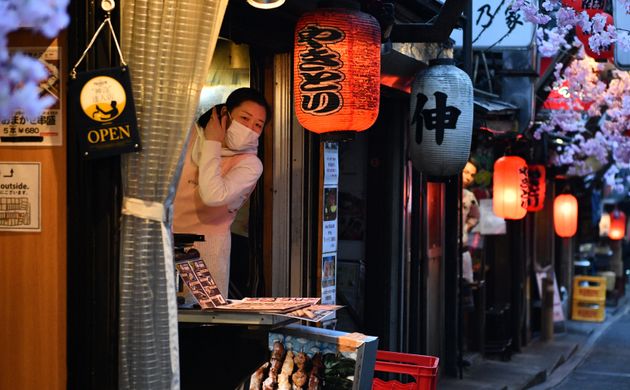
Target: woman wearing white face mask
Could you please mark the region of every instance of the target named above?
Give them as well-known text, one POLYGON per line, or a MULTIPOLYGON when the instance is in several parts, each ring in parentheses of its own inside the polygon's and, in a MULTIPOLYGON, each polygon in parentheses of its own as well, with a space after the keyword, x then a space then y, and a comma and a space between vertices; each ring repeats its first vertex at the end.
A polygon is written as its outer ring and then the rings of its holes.
POLYGON ((205 242, 196 243, 195 248, 199 250, 222 294, 227 297, 229 284, 231 239, 230 228, 238 210, 248 198, 262 173, 262 163, 257 156, 258 140, 269 115, 269 108, 263 96, 256 90, 249 88, 240 88, 231 93, 228 97, 225 105, 216 106, 200 117, 195 126, 196 131, 191 136, 174 203, 174 232, 201 234, 205 236, 205 242))

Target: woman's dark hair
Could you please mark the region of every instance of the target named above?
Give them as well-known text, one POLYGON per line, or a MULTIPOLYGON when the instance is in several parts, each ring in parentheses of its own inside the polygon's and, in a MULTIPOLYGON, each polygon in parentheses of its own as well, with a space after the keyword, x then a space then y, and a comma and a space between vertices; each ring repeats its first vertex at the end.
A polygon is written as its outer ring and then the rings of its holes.
MULTIPOLYGON (((230 112, 244 102, 251 101, 260 105, 265 108, 265 124, 268 122, 271 115, 271 109, 261 92, 252 88, 244 87, 234 90, 228 97, 225 104, 229 112, 230 112)), ((211 116, 213 107, 200 116, 197 122, 200 127, 205 128, 205 127, 211 116)), ((216 106, 220 107, 221 105, 216 106)))

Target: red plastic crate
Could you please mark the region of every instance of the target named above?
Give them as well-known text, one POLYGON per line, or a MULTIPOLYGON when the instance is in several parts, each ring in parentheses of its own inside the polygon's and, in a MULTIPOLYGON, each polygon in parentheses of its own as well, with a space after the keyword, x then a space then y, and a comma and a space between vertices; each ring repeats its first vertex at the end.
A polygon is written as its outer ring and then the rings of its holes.
POLYGON ((411 375, 416 382, 404 383, 395 380, 389 381, 384 381, 378 378, 373 378, 373 383, 372 390, 434 390, 436 389, 439 358, 431 356, 420 355, 383 351, 378 350, 376 356, 375 371, 411 375))

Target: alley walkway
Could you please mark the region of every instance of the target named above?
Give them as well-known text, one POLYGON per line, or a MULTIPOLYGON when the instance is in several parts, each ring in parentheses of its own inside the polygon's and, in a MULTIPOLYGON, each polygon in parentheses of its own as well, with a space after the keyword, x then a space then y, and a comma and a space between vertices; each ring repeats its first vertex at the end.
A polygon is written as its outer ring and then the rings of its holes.
POLYGON ((538 390, 554 389, 561 390, 577 389, 582 390, 630 389, 630 305, 627 295, 618 306, 607 308, 606 322, 602 323, 567 321, 566 332, 556 334, 553 341, 547 343, 537 340, 525 347, 521 353, 514 354, 509 362, 483 359, 464 371, 464 379, 441 377, 438 383, 438 389, 443 390, 477 389, 484 390, 519 390, 523 389, 538 390))
POLYGON ((627 311, 604 331, 585 358, 559 385, 551 388, 559 390, 569 390, 578 389, 583 390, 630 389, 630 312, 627 311))

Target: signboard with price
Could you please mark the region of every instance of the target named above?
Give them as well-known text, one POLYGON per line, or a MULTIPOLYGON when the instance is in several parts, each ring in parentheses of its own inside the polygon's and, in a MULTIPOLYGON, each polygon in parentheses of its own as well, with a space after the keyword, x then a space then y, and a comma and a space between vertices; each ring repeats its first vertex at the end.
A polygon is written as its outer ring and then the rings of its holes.
POLYGON ((0 146, 57 146, 62 145, 62 106, 61 102, 62 90, 62 85, 60 81, 61 61, 60 52, 61 48, 54 43, 49 47, 11 47, 10 51, 18 51, 22 53, 39 59, 45 66, 49 74, 47 79, 43 80, 40 84, 41 93, 49 95, 55 98, 55 103, 36 118, 26 118, 23 113, 18 111, 9 119, 0 121, 0 146))

